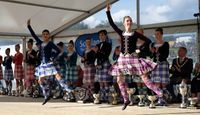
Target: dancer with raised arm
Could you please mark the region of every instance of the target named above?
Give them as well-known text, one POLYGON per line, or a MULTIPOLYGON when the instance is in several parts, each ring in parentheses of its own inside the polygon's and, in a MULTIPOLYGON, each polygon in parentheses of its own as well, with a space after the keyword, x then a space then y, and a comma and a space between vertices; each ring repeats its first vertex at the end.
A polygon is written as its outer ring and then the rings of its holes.
POLYGON ((27 26, 31 34, 36 41, 40 46, 39 50, 40 52, 40 57, 41 63, 36 69, 35 75, 39 77, 39 83, 42 89, 44 97, 44 103, 43 101, 42 105, 46 104, 46 102, 50 100, 50 92, 49 87, 45 87, 48 86, 44 81, 45 81, 45 77, 51 76, 54 75, 58 81, 59 83, 65 90, 70 91, 67 85, 65 84, 64 79, 61 78, 61 76, 56 69, 53 62, 60 52, 58 48, 54 43, 50 41, 50 34, 48 30, 47 29, 43 30, 42 35, 43 41, 38 38, 38 37, 33 30, 30 24, 31 22, 30 18, 27 23, 27 26))
POLYGON ((158 96, 162 97, 163 95, 162 91, 154 84, 152 82, 150 78, 149 80, 148 73, 148 72, 152 71, 156 66, 157 64, 149 60, 143 58, 139 58, 137 57, 136 44, 138 38, 139 38, 145 41, 145 42, 149 39, 147 38, 141 34, 135 31, 132 31, 132 20, 130 16, 125 16, 123 22, 123 26, 124 24, 125 31, 123 31, 116 26, 113 21, 110 12, 110 5, 108 0, 107 5, 107 10, 106 12, 108 20, 113 29, 115 30, 120 37, 121 39, 121 52, 116 64, 112 66, 110 70, 110 74, 113 76, 117 76, 118 84, 122 95, 124 100, 124 104, 122 108, 122 110, 126 109, 127 105, 131 102, 129 100, 125 83, 125 75, 131 75, 135 74, 140 76, 148 88, 149 88, 155 92, 158 96))

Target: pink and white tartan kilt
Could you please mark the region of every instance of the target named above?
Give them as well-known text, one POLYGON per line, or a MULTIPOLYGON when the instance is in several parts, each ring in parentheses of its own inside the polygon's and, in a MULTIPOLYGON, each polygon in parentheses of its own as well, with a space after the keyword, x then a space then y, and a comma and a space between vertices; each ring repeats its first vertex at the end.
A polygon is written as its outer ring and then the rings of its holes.
POLYGON ((15 65, 14 74, 14 78, 18 80, 20 80, 24 78, 24 74, 23 67, 22 65, 15 65))
POLYGON ((30 80, 31 81, 35 79, 34 72, 35 74, 35 67, 32 65, 27 65, 26 75, 25 78, 26 80, 30 80))
POLYGON ((83 72, 83 82, 84 84, 89 83, 94 83, 94 80, 96 72, 95 65, 84 65, 83 72))
POLYGON ((2 66, 0 66, 0 80, 4 78, 3 77, 2 66))
POLYGON ((128 74, 129 75, 142 75, 151 71, 158 65, 152 61, 147 59, 139 58, 135 56, 129 54, 125 55, 121 54, 120 55, 117 61, 117 64, 115 64, 110 68, 109 73, 110 75, 114 76, 118 76, 123 74, 124 75, 128 74))

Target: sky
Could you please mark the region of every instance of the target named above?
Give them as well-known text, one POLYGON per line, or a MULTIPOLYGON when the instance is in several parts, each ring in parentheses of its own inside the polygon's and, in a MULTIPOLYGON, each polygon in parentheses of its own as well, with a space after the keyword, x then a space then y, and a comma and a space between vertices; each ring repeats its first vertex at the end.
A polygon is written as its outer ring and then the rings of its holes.
MULTIPOLYGON (((198 0, 140 0, 141 25, 142 24, 149 24, 163 22, 173 21, 180 20, 192 19, 196 18, 193 15, 193 14, 198 12, 198 0)), ((115 21, 122 21, 123 17, 127 15, 130 15, 133 19, 134 22, 136 22, 136 0, 120 0, 112 5, 111 6, 111 13, 114 20, 115 21)), ((87 24, 92 28, 99 24, 103 21, 106 21, 107 17, 106 19, 105 9, 103 9, 103 10, 92 16, 91 16, 85 20, 83 22, 87 24)))

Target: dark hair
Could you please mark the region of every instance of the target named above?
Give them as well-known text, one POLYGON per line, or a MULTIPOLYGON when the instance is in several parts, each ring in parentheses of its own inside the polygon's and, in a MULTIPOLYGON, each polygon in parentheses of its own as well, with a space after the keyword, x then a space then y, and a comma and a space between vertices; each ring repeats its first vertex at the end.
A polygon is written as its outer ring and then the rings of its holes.
POLYGON ((90 40, 92 39, 88 37, 87 39, 86 37, 86 40, 90 40))
POLYGON ((62 42, 60 42, 56 44, 59 46, 62 47, 64 46, 64 43, 62 42))
POLYGON ((71 41, 70 39, 69 44, 72 44, 74 47, 74 43, 72 39, 71 41))
POLYGON ((20 49, 20 45, 18 44, 16 44, 15 47, 19 47, 20 49))
POLYGON ((7 48, 6 51, 10 51, 10 48, 7 48))
POLYGON ((116 46, 115 49, 119 49, 120 47, 121 46, 116 46))
POLYGON ((101 30, 98 32, 98 36, 100 33, 104 33, 102 34, 107 35, 107 31, 105 30, 101 30))
POLYGON ((161 33, 163 36, 163 30, 160 26, 158 29, 157 27, 155 31, 157 31, 161 33))
POLYGON ((33 45, 33 39, 29 39, 28 42, 29 43, 33 45))
POLYGON ((49 30, 45 29, 42 31, 42 33, 47 32, 49 34, 50 33, 49 30))
POLYGON ((179 47, 179 49, 183 49, 187 54, 187 48, 185 47, 179 47))

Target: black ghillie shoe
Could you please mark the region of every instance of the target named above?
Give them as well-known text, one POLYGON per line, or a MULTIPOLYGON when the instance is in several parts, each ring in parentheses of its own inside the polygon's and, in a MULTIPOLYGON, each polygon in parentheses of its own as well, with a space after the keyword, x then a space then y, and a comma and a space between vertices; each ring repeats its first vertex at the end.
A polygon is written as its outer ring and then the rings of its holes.
POLYGON ((123 110, 127 109, 126 108, 130 103, 130 101, 129 101, 125 103, 124 102, 122 109, 123 110))
POLYGON ((43 101, 42 105, 45 105, 50 99, 50 97, 48 97, 43 101))

